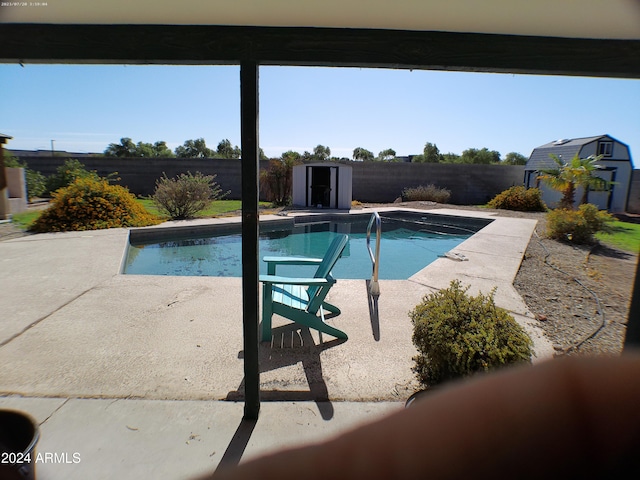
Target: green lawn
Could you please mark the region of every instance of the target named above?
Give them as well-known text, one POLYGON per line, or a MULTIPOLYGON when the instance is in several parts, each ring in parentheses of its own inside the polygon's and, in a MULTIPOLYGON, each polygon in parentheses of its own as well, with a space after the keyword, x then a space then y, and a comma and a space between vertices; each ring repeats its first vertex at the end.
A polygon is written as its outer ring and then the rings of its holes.
MULTIPOLYGON (((211 206, 197 215, 200 218, 214 217, 221 216, 226 216, 241 210, 242 206, 241 200, 217 200, 212 202, 211 206)), ((158 209, 150 199, 137 199, 137 201, 143 205, 146 210, 155 215, 163 217, 163 216, 158 209)), ((260 202, 259 205, 265 208, 271 206, 270 202, 260 202)))
POLYGON ((22 229, 25 230, 37 219, 41 212, 41 210, 37 210, 35 211, 27 211, 19 213, 12 215, 11 220, 13 224, 22 229))
POLYGON ((594 236, 602 243, 609 246, 637 254, 640 249, 640 224, 616 221, 611 224, 614 230, 613 234, 598 233, 594 236))

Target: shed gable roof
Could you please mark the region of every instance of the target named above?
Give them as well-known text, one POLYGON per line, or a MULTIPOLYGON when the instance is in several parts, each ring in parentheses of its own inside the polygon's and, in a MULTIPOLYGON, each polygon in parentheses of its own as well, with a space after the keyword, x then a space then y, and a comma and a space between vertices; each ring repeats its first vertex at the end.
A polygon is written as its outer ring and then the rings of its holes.
POLYGON ((564 159, 571 159, 582 150, 585 145, 604 139, 616 142, 623 144, 614 138, 606 134, 597 136, 577 138, 573 139, 557 140, 538 147, 533 150, 525 166, 525 170, 539 170, 556 168, 558 166, 549 155, 553 154, 564 159))

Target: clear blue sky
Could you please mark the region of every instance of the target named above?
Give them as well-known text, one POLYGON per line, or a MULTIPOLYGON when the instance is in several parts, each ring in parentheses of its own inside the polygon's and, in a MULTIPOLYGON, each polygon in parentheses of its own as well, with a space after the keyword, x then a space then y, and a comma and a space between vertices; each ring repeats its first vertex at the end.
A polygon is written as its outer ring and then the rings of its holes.
MULTIPOLYGON (((426 142, 436 143, 442 153, 459 153, 468 148, 488 148, 502 153, 517 152, 529 157, 533 148, 553 140, 608 134, 629 145, 636 167, 640 167, 640 81, 633 80, 376 69, 280 67, 260 67, 260 145, 268 156, 278 156, 286 150, 311 151, 318 143, 330 147, 332 155, 350 157, 357 146, 377 152, 392 147, 399 155, 420 154, 426 142)), ((0 83, 3 93, 0 105, 0 132, 14 137, 6 147, 17 149, 50 149, 53 139, 55 149, 76 152, 100 152, 123 137, 145 142, 166 141, 172 150, 186 140, 203 137, 211 149, 226 137, 235 145, 240 145, 239 92, 239 66, 176 67, 172 66, 124 66, 0 65, 0 83)))

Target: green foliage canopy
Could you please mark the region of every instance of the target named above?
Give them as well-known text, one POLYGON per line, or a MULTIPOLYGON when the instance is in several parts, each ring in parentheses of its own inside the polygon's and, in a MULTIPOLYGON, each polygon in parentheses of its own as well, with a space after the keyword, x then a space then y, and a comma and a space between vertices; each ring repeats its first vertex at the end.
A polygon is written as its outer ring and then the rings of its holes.
POLYGON ((132 139, 128 137, 122 137, 119 144, 111 143, 105 150, 103 154, 106 156, 117 157, 174 157, 173 153, 164 141, 158 141, 153 144, 142 142, 134 143, 132 139))
POLYGON ((374 160, 374 156, 373 152, 361 147, 358 147, 353 150, 353 159, 357 161, 372 161, 374 160))

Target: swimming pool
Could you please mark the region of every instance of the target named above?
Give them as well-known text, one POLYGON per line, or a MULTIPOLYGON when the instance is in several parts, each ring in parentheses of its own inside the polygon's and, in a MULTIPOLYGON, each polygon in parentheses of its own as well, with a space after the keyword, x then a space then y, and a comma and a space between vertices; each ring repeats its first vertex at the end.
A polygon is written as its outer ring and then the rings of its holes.
MULTIPOLYGON (((148 231, 143 239, 132 231, 122 270, 124 274, 240 277, 242 266, 240 225, 211 226, 210 232, 189 238, 180 237, 180 232, 157 229, 164 238, 150 241, 148 231)), ((379 279, 407 279, 446 252, 451 250, 492 221, 488 219, 410 212, 386 212, 381 214, 382 226, 379 279)), ((366 230, 371 214, 330 214, 332 215, 287 217, 277 221, 260 223, 260 255, 321 257, 336 234, 349 234, 349 242, 341 258, 333 269, 334 277, 346 279, 367 279, 371 277, 372 266, 366 246, 366 230)), ((279 267, 278 275, 308 276, 313 274, 313 267, 279 267)), ((266 273, 266 264, 260 262, 260 273, 266 273)), ((372 245, 375 235, 372 231, 372 245)))

